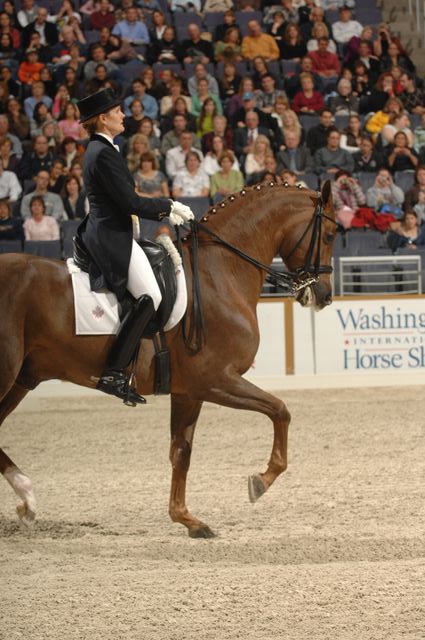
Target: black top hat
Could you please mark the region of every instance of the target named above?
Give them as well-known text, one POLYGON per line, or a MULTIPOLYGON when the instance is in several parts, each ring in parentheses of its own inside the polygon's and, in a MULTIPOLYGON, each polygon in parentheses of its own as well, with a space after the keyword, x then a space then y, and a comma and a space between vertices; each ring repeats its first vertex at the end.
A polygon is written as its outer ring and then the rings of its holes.
POLYGON ((110 88, 106 88, 88 96, 77 102, 77 106, 80 112, 80 123, 82 123, 89 119, 102 113, 104 113, 121 104, 121 101, 110 88))

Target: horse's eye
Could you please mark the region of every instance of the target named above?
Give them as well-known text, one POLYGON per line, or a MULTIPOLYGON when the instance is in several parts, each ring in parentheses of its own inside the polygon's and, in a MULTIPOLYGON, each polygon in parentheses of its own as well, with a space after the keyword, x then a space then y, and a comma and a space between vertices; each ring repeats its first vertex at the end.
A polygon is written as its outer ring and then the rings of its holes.
POLYGON ((334 239, 334 234, 330 233, 326 233, 324 236, 324 243, 326 244, 330 244, 334 239))

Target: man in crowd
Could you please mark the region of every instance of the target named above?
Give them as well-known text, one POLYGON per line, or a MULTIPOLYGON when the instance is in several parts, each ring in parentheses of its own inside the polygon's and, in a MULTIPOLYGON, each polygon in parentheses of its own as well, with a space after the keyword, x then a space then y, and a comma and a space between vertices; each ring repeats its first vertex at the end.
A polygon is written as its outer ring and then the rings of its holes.
POLYGON ((403 72, 400 78, 400 83, 404 91, 399 96, 402 101, 405 108, 409 113, 420 115, 425 114, 425 90, 417 87, 414 77, 409 72, 403 72))
MULTIPOLYGON (((187 119, 184 115, 176 114, 173 118, 173 128, 164 135, 161 141, 161 153, 165 156, 170 149, 177 147, 180 143, 180 137, 181 133, 187 130, 187 119)), ((191 148, 200 148, 200 139, 193 132, 192 134, 191 148)))
POLYGON ((31 214, 30 207, 31 198, 35 196, 40 196, 43 198, 45 205, 45 214, 53 217, 59 222, 67 219, 62 200, 58 194, 48 191, 49 181, 49 172, 43 169, 35 176, 35 190, 29 193, 23 197, 21 205, 21 216, 24 218, 30 218, 31 214))
POLYGON ((339 8, 339 20, 334 23, 332 27, 332 31, 334 39, 339 45, 347 44, 352 37, 360 37, 363 29, 362 25, 357 21, 352 19, 352 10, 344 4, 344 5, 339 8))
POLYGON ((312 157, 318 149, 325 146, 327 141, 327 136, 329 129, 334 127, 334 118, 331 110, 326 108, 320 114, 320 119, 319 124, 310 128, 306 137, 306 144, 309 149, 312 157))
POLYGON ((5 170, 3 168, 3 162, 0 157, 0 200, 6 200, 12 204, 16 202, 19 198, 22 192, 22 188, 16 175, 14 172, 5 170))
MULTIPOLYGON (((201 38, 201 32, 199 26, 194 23, 188 25, 188 31, 189 39, 183 41, 182 45, 183 59, 184 63, 194 63, 198 62, 204 64, 214 61, 214 51, 211 42, 201 38)), ((198 84, 196 80, 194 84, 198 84)))
POLYGON ((255 20, 250 20, 248 23, 248 34, 242 39, 241 52, 242 57, 247 60, 253 60, 256 56, 261 56, 267 61, 279 60, 280 56, 280 51, 275 39, 270 35, 263 32, 259 23, 255 20))
POLYGON ((42 170, 49 172, 56 157, 54 153, 50 150, 46 136, 42 135, 39 135, 34 138, 33 145, 33 152, 25 154, 18 169, 18 176, 21 181, 27 180, 31 180, 42 170))
POLYGON ((274 78, 271 74, 266 74, 261 77, 261 90, 255 91, 255 106, 263 112, 266 113, 271 114, 274 108, 274 105, 278 96, 287 99, 285 91, 276 89, 276 82, 274 78))
POLYGON ((281 173, 284 169, 288 169, 297 174, 309 172, 313 172, 313 160, 309 150, 306 145, 301 145, 299 134, 293 131, 288 131, 285 136, 285 148, 279 151, 277 155, 277 162, 278 172, 281 173))
POLYGON ((201 151, 192 146, 192 132, 188 131, 184 131, 180 134, 179 145, 170 149, 166 154, 165 164, 167 176, 171 179, 175 178, 178 172, 185 169, 186 156, 189 151, 194 151, 199 157, 202 162, 203 156, 201 151))
POLYGON ((37 103, 43 102, 50 111, 53 101, 45 92, 45 84, 41 81, 36 81, 31 85, 32 95, 24 100, 24 110, 26 115, 31 119, 33 116, 34 109, 37 103))
POLYGON ((240 127, 236 130, 234 148, 235 146, 235 152, 238 158, 243 158, 247 154, 253 151, 255 141, 258 135, 265 135, 270 141, 270 133, 267 128, 260 126, 259 117, 256 111, 251 110, 246 113, 245 120, 245 126, 240 127))
POLYGON ((354 161, 351 153, 340 147, 340 141, 341 135, 336 128, 331 128, 327 134, 327 145, 317 150, 314 156, 314 162, 315 172, 319 175, 323 173, 334 174, 341 170, 347 171, 351 174, 354 169, 354 161))
POLYGON ((48 10, 44 7, 39 7, 37 10, 37 16, 36 20, 25 27, 22 32, 22 46, 23 50, 27 49, 29 45, 31 34, 36 31, 40 34, 41 44, 47 46, 54 46, 58 41, 58 33, 56 25, 48 21, 48 10))
POLYGON ((126 116, 131 116, 130 104, 134 99, 138 99, 142 103, 144 111, 144 115, 154 120, 157 120, 159 108, 157 102, 154 97, 146 93, 146 86, 142 79, 137 78, 131 82, 131 94, 124 101, 124 112, 126 116))
POLYGON ((135 45, 149 44, 150 38, 148 30, 146 26, 139 18, 137 7, 131 6, 125 10, 125 19, 117 23, 113 28, 112 33, 122 38, 135 45))
POLYGON ((197 95, 197 91, 198 83, 201 79, 206 79, 208 82, 208 88, 209 94, 219 96, 219 90, 217 80, 210 74, 206 71, 205 64, 197 63, 194 69, 194 75, 190 77, 187 84, 189 93, 192 97, 197 95))

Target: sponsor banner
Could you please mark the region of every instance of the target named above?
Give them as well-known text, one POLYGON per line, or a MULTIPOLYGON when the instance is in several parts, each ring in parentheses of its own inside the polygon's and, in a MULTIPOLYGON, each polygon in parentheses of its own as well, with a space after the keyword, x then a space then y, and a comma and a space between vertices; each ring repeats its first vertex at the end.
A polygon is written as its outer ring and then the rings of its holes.
POLYGON ((406 371, 414 373, 425 369, 425 298, 406 299, 401 297, 392 299, 342 300, 335 300, 331 306, 313 315, 307 310, 294 305, 294 331, 295 373, 372 373, 406 371))
POLYGON ((252 366, 247 372, 251 378, 257 376, 280 376, 286 373, 285 323, 284 308, 284 303, 281 298, 276 300, 265 302, 260 301, 257 307, 257 314, 260 332, 260 344, 252 366))

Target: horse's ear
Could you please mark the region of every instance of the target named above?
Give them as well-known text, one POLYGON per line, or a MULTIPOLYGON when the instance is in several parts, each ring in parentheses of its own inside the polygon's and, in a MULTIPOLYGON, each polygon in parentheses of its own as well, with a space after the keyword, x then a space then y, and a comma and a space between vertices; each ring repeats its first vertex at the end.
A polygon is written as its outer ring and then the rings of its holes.
POLYGON ((331 182, 328 178, 324 183, 321 188, 321 192, 322 202, 325 207, 326 207, 330 198, 331 192, 331 182))

